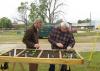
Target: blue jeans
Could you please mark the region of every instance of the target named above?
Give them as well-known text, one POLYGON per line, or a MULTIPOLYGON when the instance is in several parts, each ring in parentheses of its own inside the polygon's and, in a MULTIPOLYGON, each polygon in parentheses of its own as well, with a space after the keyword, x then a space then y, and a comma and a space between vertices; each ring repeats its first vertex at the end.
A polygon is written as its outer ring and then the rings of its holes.
MULTIPOLYGON (((61 67, 60 71, 67 71, 67 65, 62 64, 61 67)), ((50 64, 50 66, 49 71, 55 71, 55 65, 54 64, 50 64)))

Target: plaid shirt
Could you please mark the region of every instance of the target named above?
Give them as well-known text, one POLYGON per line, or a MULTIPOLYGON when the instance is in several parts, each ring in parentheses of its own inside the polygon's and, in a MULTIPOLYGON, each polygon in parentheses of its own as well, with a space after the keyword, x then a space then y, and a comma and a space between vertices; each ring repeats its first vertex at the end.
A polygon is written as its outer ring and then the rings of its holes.
POLYGON ((72 49, 75 44, 75 40, 73 34, 69 32, 63 32, 59 29, 61 28, 53 28, 51 32, 50 33, 49 38, 48 36, 48 40, 51 44, 52 49, 62 49, 60 48, 55 44, 58 43, 62 43, 64 45, 63 49, 66 49, 69 45, 72 49))

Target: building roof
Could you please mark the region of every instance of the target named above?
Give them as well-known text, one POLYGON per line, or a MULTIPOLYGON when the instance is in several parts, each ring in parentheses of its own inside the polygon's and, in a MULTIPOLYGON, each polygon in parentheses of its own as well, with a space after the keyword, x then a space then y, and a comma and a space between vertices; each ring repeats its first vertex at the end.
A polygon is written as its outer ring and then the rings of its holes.
POLYGON ((72 26, 95 26, 93 24, 87 23, 82 23, 78 24, 72 24, 72 26))

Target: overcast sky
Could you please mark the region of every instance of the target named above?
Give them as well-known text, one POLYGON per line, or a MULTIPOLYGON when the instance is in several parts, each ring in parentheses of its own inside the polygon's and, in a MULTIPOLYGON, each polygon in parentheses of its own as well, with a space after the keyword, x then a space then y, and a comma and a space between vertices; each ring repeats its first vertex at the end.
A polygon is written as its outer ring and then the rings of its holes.
MULTIPOLYGON (((74 21, 74 22, 78 20, 79 19, 85 19, 90 17, 90 13, 91 11, 92 19, 95 20, 100 20, 100 8, 99 10, 100 4, 100 0, 63 0, 66 5, 66 7, 62 8, 61 9, 65 12, 64 16, 60 17, 63 18, 64 18, 68 21, 74 21)), ((17 14, 16 15, 17 11, 17 8, 20 4, 22 1, 24 2, 25 1, 29 1, 27 2, 31 1, 33 0, 31 0, 0 0, 0 18, 3 17, 7 17, 12 18, 16 16, 17 14)))

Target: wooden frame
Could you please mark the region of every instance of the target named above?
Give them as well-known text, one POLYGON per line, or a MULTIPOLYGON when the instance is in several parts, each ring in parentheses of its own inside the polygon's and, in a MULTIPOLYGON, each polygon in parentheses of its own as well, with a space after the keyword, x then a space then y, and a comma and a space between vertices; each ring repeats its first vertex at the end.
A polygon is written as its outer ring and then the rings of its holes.
POLYGON ((25 49, 22 50, 24 51, 19 52, 17 55, 13 56, 0 56, 0 62, 19 62, 32 63, 43 63, 56 64, 70 64, 68 65, 73 64, 83 64, 84 62, 84 60, 82 56, 76 51, 75 51, 79 57, 80 58, 62 58, 60 50, 59 53, 59 57, 61 58, 40 58, 41 55, 44 50, 41 50, 41 51, 37 57, 18 57, 19 55, 25 51, 25 49))

